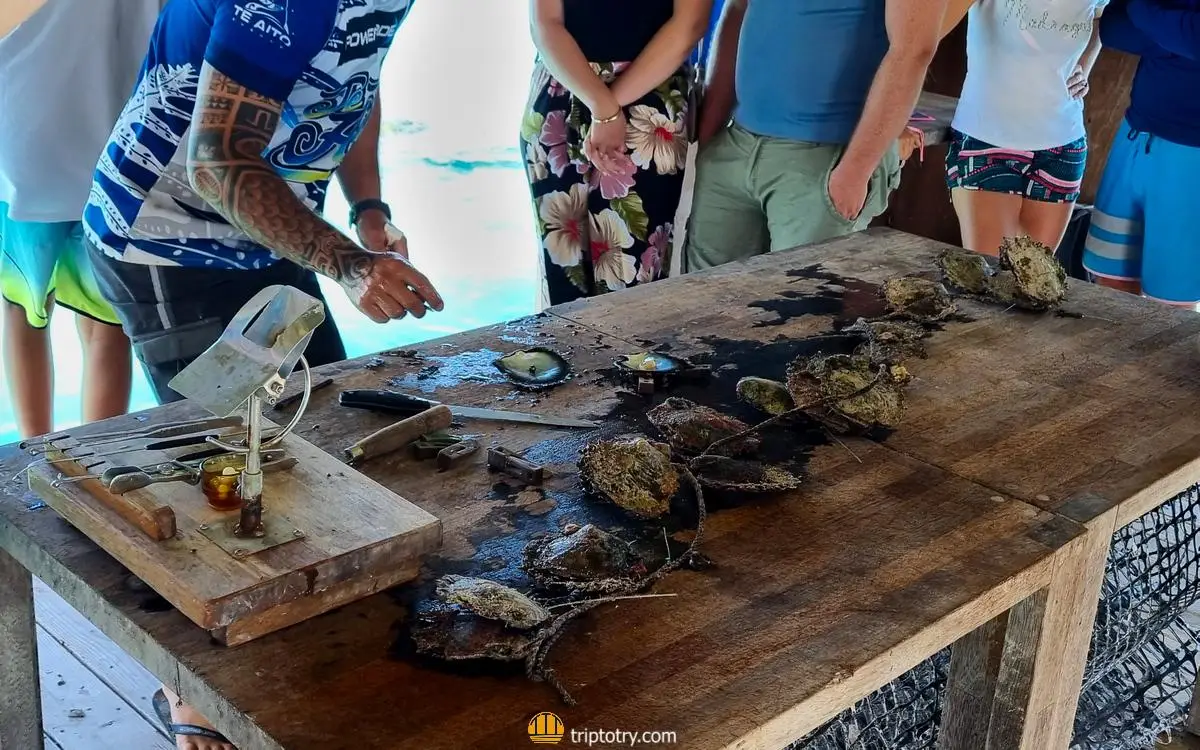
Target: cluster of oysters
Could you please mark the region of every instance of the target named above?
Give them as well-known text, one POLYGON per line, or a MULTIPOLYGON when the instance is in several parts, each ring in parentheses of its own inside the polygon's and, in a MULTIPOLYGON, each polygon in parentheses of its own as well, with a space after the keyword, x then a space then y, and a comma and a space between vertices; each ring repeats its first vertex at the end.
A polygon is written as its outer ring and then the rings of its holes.
POLYGON ((994 268, 983 256, 960 249, 948 249, 940 255, 939 263, 947 283, 967 294, 1034 311, 1048 310, 1061 304, 1066 298, 1067 273, 1055 257, 1051 249, 1027 237, 1005 239, 999 250, 999 266, 994 268))

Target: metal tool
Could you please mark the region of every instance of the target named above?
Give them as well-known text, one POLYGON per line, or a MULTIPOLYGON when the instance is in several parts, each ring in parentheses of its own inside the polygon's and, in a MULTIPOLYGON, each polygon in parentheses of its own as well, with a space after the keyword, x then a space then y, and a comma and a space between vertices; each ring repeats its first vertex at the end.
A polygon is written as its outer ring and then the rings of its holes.
MULTIPOLYGON (((230 454, 220 448, 184 456, 167 462, 147 466, 129 465, 120 465, 111 467, 105 470, 100 474, 87 474, 73 477, 60 474, 51 485, 55 487, 67 484, 91 480, 96 480, 107 487, 115 477, 124 474, 138 472, 153 473, 165 467, 182 466, 198 467, 206 459, 230 454)), ((262 455, 264 460, 275 460, 283 458, 286 452, 281 449, 263 451, 262 455)))
MULTIPOLYGON (((61 449, 65 453, 78 449, 87 449, 94 452, 98 447, 137 440, 154 441, 163 439, 190 435, 195 433, 242 426, 242 418, 236 417, 208 418, 172 423, 138 431, 124 432, 114 432, 83 436, 76 438, 78 445, 61 449)), ((55 448, 51 439, 27 446, 32 454, 44 453, 55 448), (34 451, 36 444, 42 447, 41 451, 34 451)))
POLYGON ((488 449, 487 464, 490 469, 508 474, 529 484, 541 484, 544 479, 544 468, 525 459, 503 447, 493 447, 488 449))
MULTIPOLYGON (((296 393, 281 398, 274 404, 273 409, 276 411, 280 411, 291 406, 304 397, 304 391, 301 390, 296 393)), ((327 377, 319 380, 313 384, 309 392, 310 394, 323 389, 333 384, 333 379, 327 377)))
POLYGON ((439 470, 443 471, 447 470, 479 450, 480 444, 474 439, 465 439, 444 448, 437 455, 437 463, 439 470))
POLYGON ((364 438, 345 450, 346 457, 349 463, 354 464, 389 453, 416 441, 425 435, 447 429, 452 425, 453 417, 449 409, 443 405, 438 405, 420 412, 364 438))
POLYGON ((119 495, 155 484, 174 482, 185 482, 189 484, 198 484, 200 479, 200 473, 198 469, 172 464, 164 464, 153 472, 137 471, 121 473, 113 477, 106 486, 109 492, 119 495))
POLYGON ((311 374, 303 353, 315 330, 325 319, 324 304, 294 287, 275 285, 261 290, 239 310, 216 342, 169 382, 171 388, 217 416, 244 414, 247 426, 245 447, 215 439, 208 441, 221 448, 246 455, 246 463, 241 475, 242 510, 234 534, 243 537, 261 537, 266 534, 262 518, 263 509, 262 450, 278 443, 295 428, 307 408, 312 388, 311 374), (288 425, 272 438, 264 439, 262 432, 262 414, 265 404, 274 405, 284 391, 287 379, 298 364, 302 367, 304 379, 300 404, 288 425))
POLYGON ((114 457, 139 452, 165 450, 203 444, 213 440, 217 440, 219 436, 209 433, 205 433, 197 435, 146 443, 139 442, 120 446, 118 450, 107 450, 101 453, 93 451, 85 453, 66 455, 60 458, 51 459, 43 458, 32 461, 16 473, 12 478, 15 482, 25 473, 34 467, 42 464, 51 465, 62 463, 75 462, 83 458, 101 458, 105 461, 111 461, 114 457))
POLYGON ((445 449, 463 441, 461 437, 445 432, 424 435, 412 443, 414 454, 419 459, 434 459, 445 449))
MULTIPOLYGON (((413 415, 442 404, 431 400, 394 391, 364 389, 344 391, 339 395, 339 405, 398 415, 413 415)), ((596 428, 598 424, 591 421, 529 413, 461 406, 446 405, 453 416, 466 419, 515 422, 555 427, 596 428)))

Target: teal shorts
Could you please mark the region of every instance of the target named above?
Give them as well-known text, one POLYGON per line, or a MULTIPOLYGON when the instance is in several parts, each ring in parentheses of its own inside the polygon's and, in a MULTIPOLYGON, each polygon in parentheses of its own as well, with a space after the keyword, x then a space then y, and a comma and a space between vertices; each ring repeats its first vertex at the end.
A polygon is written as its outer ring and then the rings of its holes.
POLYGON ((14 221, 9 219, 7 205, 0 202, 0 292, 5 300, 24 309, 29 325, 36 328, 45 328, 49 321, 50 300, 82 315, 110 325, 119 325, 119 319, 100 292, 87 254, 81 222, 61 222, 51 223, 14 221))

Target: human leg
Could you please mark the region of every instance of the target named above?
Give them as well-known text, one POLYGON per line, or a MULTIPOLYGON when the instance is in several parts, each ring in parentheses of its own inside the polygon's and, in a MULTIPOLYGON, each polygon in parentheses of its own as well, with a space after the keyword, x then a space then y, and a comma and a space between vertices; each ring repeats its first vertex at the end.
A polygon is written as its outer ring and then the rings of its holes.
POLYGON ((235 750, 234 746, 222 735, 200 714, 193 709, 168 687, 164 685, 160 689, 160 695, 156 695, 153 700, 155 712, 164 726, 175 738, 177 750, 235 750))
POLYGON ((716 135, 697 155, 692 211, 688 223, 684 263, 685 272, 701 270, 766 253, 771 249, 766 215, 750 187, 750 166, 756 152, 757 137, 734 125, 716 135))
POLYGON ((4 371, 12 409, 22 439, 50 433, 53 429, 53 410, 52 405, 54 382, 51 346, 48 328, 30 326, 25 308, 6 299, 4 304, 3 337, 4 371))
POLYGON ((1083 266, 1093 280, 1100 285, 1137 294, 1141 294, 1144 234, 1145 185, 1138 179, 1143 171, 1140 167, 1145 146, 1145 136, 1137 134, 1126 123, 1114 138, 1091 216, 1089 230, 1085 243, 1083 266))
POLYGON ((997 257, 1002 239, 1021 235, 1020 218, 1028 170, 1033 165, 1034 152, 999 148, 955 130, 947 154, 947 185, 950 190, 952 202, 959 220, 963 247, 972 251, 997 257))
POLYGON ((1085 137, 1067 145, 1035 152, 1029 173, 1020 215, 1021 234, 1028 236, 1053 250, 1057 250, 1064 236, 1078 199, 1087 159, 1087 141, 1085 137))
POLYGON ((871 176, 862 211, 854 220, 847 219, 836 210, 828 191, 829 178, 844 152, 844 147, 775 139, 763 139, 751 167, 750 185, 767 218, 770 250, 775 252, 824 241, 865 229, 873 219, 886 209, 890 195, 899 182, 901 168, 898 146, 890 149, 871 176))

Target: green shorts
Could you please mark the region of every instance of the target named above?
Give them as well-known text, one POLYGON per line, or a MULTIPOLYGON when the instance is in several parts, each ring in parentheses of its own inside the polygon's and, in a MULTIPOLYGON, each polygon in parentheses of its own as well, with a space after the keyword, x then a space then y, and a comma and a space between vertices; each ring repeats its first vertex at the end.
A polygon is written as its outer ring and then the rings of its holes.
POLYGON ((52 296, 56 303, 85 316, 110 325, 119 325, 119 319, 100 292, 87 254, 81 222, 21 222, 8 219, 8 206, 0 202, 0 292, 5 300, 24 309, 28 323, 34 328, 45 328, 49 321, 49 301, 52 296))
POLYGON ((890 195, 899 184, 901 165, 897 146, 890 148, 871 178, 863 210, 855 221, 847 220, 837 212, 828 193, 828 177, 844 153, 844 146, 786 140, 753 134, 734 123, 712 139, 697 156, 692 208, 686 234, 685 271, 695 271, 772 252, 820 242, 864 229, 887 208, 890 195))

